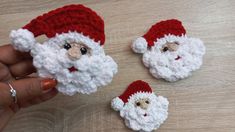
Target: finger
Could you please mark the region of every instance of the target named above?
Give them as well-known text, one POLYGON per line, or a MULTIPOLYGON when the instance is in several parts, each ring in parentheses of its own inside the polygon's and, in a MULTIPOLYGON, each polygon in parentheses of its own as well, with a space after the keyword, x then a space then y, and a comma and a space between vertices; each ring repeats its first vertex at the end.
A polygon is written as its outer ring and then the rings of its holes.
POLYGON ((16 77, 20 77, 28 75, 36 71, 36 70, 32 63, 32 60, 28 60, 30 59, 26 60, 25 60, 12 65, 9 67, 10 71, 12 75, 12 76, 16 77))
POLYGON ((24 102, 20 105, 22 109, 23 108, 27 107, 44 102, 56 96, 58 93, 57 89, 50 89, 52 90, 48 91, 42 95, 33 99, 28 101, 29 102, 24 102))
MULTIPOLYGON (((42 92, 53 88, 56 86, 57 82, 53 79, 32 78, 31 78, 27 78, 29 79, 23 79, 14 81, 11 83, 12 87, 16 90, 18 103, 19 105, 23 103, 23 102, 27 102, 27 101, 40 96, 44 93, 42 92)), ((13 101, 13 97, 12 99, 10 92, 10 89, 8 85, 4 83, 0 83, 0 105, 4 105, 6 106, 10 105, 13 101)))
POLYGON ((44 94, 39 97, 42 102, 43 100, 43 102, 51 99, 57 95, 58 94, 58 90, 57 89, 53 89, 48 92, 44 94))
POLYGON ((0 81, 2 82, 6 82, 14 79, 11 74, 7 66, 1 63, 0 64, 0 81))
POLYGON ((12 46, 12 45, 7 44, 9 45, 0 46, 0 51, 1 55, 0 58, 0 62, 5 63, 3 64, 11 65, 19 62, 25 59, 28 59, 32 58, 28 52, 22 52, 15 50, 12 46))
POLYGON ((2 110, 0 110, 0 131, 2 132, 3 130, 3 129, 9 121, 13 116, 15 114, 10 108, 6 108, 2 110))
POLYGON ((37 73, 34 74, 33 72, 32 74, 24 76, 19 77, 15 77, 15 80, 25 79, 30 78, 37 78, 39 76, 35 74, 37 73))

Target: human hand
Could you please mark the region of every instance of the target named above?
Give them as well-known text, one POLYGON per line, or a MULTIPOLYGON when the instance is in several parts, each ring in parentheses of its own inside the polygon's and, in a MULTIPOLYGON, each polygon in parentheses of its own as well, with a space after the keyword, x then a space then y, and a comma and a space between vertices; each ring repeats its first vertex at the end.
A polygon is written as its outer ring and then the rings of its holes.
POLYGON ((36 77, 29 77, 28 75, 36 71, 36 70, 32 64, 32 58, 29 53, 24 53, 14 50, 11 45, 7 45, 3 46, 0 46, 0 132, 13 116, 20 108, 24 108, 29 106, 43 102, 50 99, 55 96, 59 92, 55 88, 56 84, 57 84, 56 80, 36 77), (11 95, 9 83, 16 91, 17 102, 16 103, 11 95))

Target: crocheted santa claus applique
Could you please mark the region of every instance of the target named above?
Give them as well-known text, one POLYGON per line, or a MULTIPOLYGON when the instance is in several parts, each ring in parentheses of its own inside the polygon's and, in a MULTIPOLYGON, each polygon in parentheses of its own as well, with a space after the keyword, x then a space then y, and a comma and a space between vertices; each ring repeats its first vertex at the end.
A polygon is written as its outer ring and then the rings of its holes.
POLYGON ((81 5, 69 5, 56 9, 34 19, 29 23, 20 29, 14 30, 10 33, 12 44, 16 50, 27 52, 30 52, 33 58, 33 65, 37 68, 38 74, 41 77, 55 78, 58 82, 57 88, 61 92, 68 95, 73 95, 78 92, 78 93, 89 94, 97 91, 97 88, 104 86, 110 83, 113 77, 117 72, 117 65, 111 57, 105 54, 103 47, 105 41, 104 22, 100 16, 90 9, 81 5), (46 35, 49 39, 41 44, 36 42, 35 38, 41 35, 46 35))
POLYGON ((167 99, 161 96, 158 96, 153 93, 151 88, 148 83, 145 82, 140 80, 137 80, 129 85, 125 92, 121 95, 113 99, 111 103, 111 107, 116 111, 120 111, 120 115, 125 121, 126 126, 136 131, 143 131, 148 132, 156 129, 159 128, 162 123, 167 119, 168 115, 168 105, 169 103, 167 99))
POLYGON ((144 64, 149 70, 152 75, 157 78, 162 78, 166 80, 171 82, 179 80, 187 77, 191 75, 192 71, 199 69, 202 64, 203 55, 205 54, 205 47, 203 43, 200 39, 186 36, 186 32, 180 21, 175 19, 170 20, 162 21, 153 25, 147 33, 141 37, 137 38, 132 44, 132 48, 134 52, 144 54, 142 59, 144 64))

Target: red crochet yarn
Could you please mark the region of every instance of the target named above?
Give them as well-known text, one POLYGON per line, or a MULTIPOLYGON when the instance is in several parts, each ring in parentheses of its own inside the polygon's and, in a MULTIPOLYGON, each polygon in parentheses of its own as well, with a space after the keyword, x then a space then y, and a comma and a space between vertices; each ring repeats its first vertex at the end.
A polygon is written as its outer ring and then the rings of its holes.
POLYGON ((185 35, 186 33, 186 31, 182 25, 181 21, 175 19, 172 19, 168 20, 159 22, 152 26, 148 32, 144 35, 141 37, 144 37, 146 40, 148 44, 148 46, 152 46, 154 45, 154 41, 156 41, 158 39, 162 38, 166 35, 170 35, 169 34, 177 36, 185 35))
POLYGON ((118 97, 125 103, 127 103, 129 98, 134 94, 138 92, 151 93, 152 93, 152 90, 148 83, 145 82, 141 80, 137 80, 137 81, 132 82, 124 92, 123 94, 118 97))
POLYGON ((48 38, 54 37, 56 34, 67 33, 70 31, 75 31, 79 33, 81 33, 85 36, 88 36, 95 41, 98 42, 100 41, 100 44, 103 45, 105 41, 104 24, 104 22, 101 17, 96 14, 97 13, 88 8, 84 6, 79 4, 80 5, 69 5, 53 10, 34 19, 28 24, 23 27, 23 28, 28 30, 32 32, 33 33, 35 37, 45 34, 48 38))

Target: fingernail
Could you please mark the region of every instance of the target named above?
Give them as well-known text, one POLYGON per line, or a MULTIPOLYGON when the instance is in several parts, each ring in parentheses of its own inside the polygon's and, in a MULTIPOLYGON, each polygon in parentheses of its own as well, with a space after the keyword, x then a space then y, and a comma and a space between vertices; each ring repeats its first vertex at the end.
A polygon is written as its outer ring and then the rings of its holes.
POLYGON ((50 89, 55 88, 56 84, 57 86, 57 81, 54 79, 45 79, 41 81, 42 88, 43 90, 47 90, 50 89))

